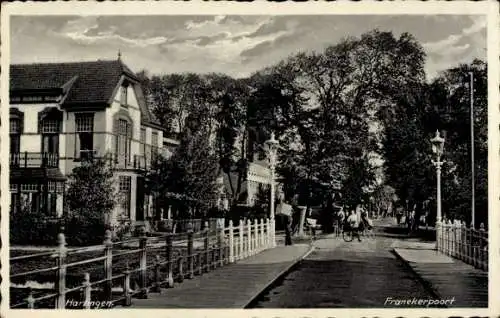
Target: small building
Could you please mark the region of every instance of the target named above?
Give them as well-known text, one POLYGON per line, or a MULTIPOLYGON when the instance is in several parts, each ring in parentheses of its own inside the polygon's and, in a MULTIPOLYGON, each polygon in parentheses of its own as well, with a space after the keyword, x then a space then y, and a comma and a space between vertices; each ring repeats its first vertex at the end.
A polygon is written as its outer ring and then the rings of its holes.
POLYGON ((67 177, 82 161, 98 157, 109 159, 117 179, 116 187, 124 198, 116 207, 111 219, 115 223, 119 218, 131 220, 133 224, 139 224, 152 214, 152 197, 145 192, 145 184, 142 172, 149 167, 159 153, 170 154, 178 143, 175 139, 166 138, 163 128, 156 122, 149 110, 137 76, 118 58, 117 60, 82 62, 10 65, 10 170, 11 214, 23 208, 52 217, 61 217, 64 212, 64 190, 67 177))

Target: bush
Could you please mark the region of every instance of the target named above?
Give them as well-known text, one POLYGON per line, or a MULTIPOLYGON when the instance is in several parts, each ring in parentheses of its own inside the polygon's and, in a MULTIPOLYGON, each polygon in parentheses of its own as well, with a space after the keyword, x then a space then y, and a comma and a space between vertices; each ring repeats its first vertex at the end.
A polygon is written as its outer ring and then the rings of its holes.
POLYGON ((53 246, 57 245, 57 237, 61 229, 62 221, 58 219, 49 219, 44 215, 33 213, 26 211, 21 211, 14 214, 10 214, 9 236, 10 244, 15 245, 15 244, 22 245, 44 245, 53 246))
POLYGON ((72 246, 76 246, 95 245, 102 244, 104 240, 105 231, 106 227, 102 218, 87 218, 79 216, 75 216, 69 217, 65 220, 65 231, 66 241, 68 245, 72 246))

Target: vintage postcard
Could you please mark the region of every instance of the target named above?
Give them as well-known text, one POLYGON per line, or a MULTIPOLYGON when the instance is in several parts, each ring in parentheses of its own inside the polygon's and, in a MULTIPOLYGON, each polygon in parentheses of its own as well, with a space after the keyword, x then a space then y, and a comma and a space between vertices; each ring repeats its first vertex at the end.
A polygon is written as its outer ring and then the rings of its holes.
POLYGON ((2 5, 1 26, 1 107, 2 315, 57 315, 66 309, 77 315, 127 315, 288 317, 494 316, 500 314, 498 284, 499 113, 499 7, 496 2, 304 3, 259 3, 164 2, 114 3, 11 3, 2 5))

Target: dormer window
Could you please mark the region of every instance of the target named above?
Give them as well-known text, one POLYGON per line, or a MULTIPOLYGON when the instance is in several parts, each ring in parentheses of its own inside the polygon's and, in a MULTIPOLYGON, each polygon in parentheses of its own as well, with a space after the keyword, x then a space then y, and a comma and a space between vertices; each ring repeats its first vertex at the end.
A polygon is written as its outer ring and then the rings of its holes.
POLYGON ((121 87, 120 99, 120 103, 122 107, 127 107, 128 105, 128 83, 123 83, 123 85, 121 87))

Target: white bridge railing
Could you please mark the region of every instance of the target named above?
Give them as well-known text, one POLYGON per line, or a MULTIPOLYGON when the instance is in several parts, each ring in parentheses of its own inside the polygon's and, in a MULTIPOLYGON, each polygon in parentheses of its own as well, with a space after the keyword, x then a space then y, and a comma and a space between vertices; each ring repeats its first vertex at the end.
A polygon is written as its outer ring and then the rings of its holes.
POLYGON ((470 227, 468 228, 464 222, 447 220, 449 221, 441 222, 436 225, 436 240, 437 250, 448 256, 461 260, 480 269, 487 271, 488 269, 488 232, 482 222, 478 230, 470 227))

